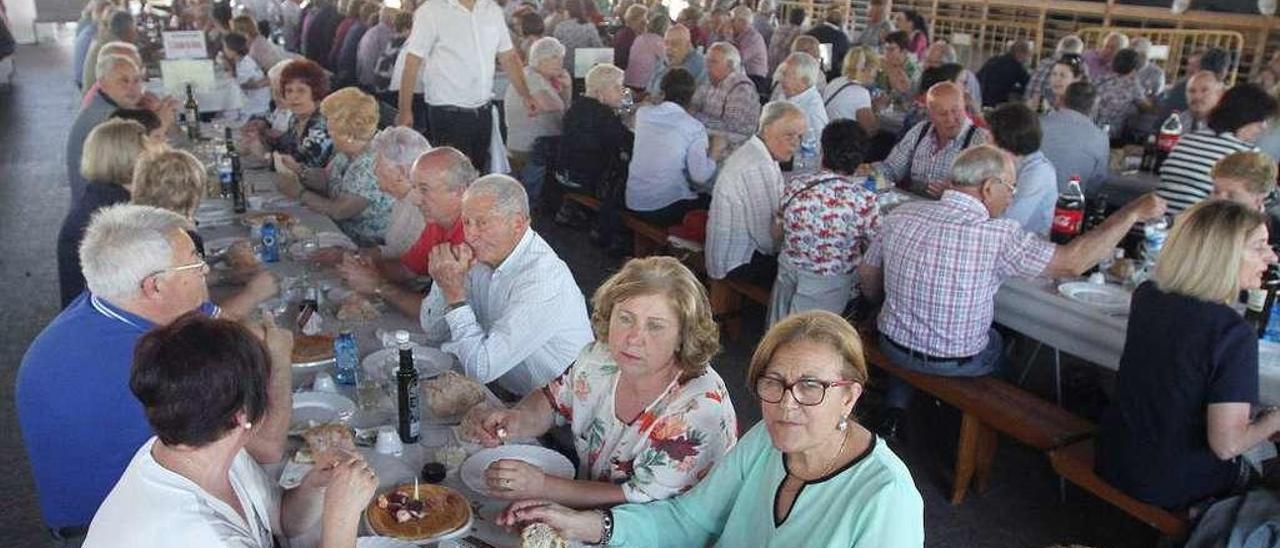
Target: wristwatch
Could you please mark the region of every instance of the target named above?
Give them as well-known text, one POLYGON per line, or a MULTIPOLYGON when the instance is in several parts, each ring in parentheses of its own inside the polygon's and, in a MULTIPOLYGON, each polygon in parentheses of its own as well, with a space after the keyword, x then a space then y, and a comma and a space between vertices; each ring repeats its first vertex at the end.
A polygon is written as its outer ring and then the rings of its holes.
POLYGON ((446 314, 452 311, 463 307, 467 305, 467 302, 465 300, 447 305, 445 309, 446 314))

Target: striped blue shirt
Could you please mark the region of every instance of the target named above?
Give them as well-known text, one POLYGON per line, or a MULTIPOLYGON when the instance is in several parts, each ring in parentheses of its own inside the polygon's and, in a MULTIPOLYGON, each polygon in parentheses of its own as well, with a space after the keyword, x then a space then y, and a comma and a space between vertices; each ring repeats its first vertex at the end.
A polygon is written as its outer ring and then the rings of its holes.
POLYGON ((1206 198, 1212 193, 1213 186, 1210 172, 1218 161, 1231 153, 1245 151, 1256 151, 1257 147, 1253 144, 1240 139, 1230 132, 1217 134, 1208 129, 1183 135, 1160 168, 1160 180, 1157 190, 1159 196, 1168 201, 1168 208, 1171 213, 1176 214, 1206 198))

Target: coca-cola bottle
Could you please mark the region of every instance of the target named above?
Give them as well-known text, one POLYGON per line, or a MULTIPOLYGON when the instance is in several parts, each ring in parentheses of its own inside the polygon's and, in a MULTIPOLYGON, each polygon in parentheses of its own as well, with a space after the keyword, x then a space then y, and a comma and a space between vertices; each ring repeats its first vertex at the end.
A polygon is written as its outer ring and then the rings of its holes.
POLYGON ((1179 111, 1175 110, 1165 121, 1160 128, 1157 136, 1155 165, 1153 171, 1158 173, 1163 163, 1179 141, 1183 131, 1180 115, 1179 111))
POLYGON ((1069 181, 1067 191, 1060 194, 1055 208, 1050 236, 1051 241, 1057 244, 1063 244, 1067 243, 1081 232, 1085 213, 1085 198, 1081 188, 1079 176, 1072 176, 1069 181))

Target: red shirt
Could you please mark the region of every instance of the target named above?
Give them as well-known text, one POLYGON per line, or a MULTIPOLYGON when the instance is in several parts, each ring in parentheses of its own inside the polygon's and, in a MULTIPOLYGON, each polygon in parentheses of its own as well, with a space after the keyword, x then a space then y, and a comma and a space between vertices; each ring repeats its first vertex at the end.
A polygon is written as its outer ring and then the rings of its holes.
POLYGON ((427 275, 429 267, 429 254, 437 245, 446 242, 454 245, 464 243, 463 223, 460 216, 450 228, 446 228, 432 222, 428 222, 419 238, 408 251, 401 256, 401 261, 404 266, 419 275, 427 275))

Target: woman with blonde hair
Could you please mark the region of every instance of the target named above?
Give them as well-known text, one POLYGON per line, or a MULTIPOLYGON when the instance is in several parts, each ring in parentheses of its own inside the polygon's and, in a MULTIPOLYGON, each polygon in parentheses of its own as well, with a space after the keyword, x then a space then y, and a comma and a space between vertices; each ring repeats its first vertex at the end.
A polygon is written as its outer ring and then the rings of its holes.
POLYGON ((1159 256, 1152 279, 1135 289, 1113 405, 1105 414, 1099 428, 1097 467, 1101 477, 1136 499, 1165 508, 1183 508, 1208 498, 1239 493, 1252 482, 1251 466, 1240 457, 1243 453, 1280 433, 1280 414, 1269 410, 1252 419, 1259 397, 1258 331, 1231 307, 1242 290, 1259 289, 1264 270, 1278 259, 1268 244, 1267 217, 1255 209, 1226 200, 1209 200, 1193 206, 1179 216, 1159 256))
POLYGON ((248 40, 248 55, 259 67, 264 74, 285 58, 283 52, 279 49, 266 38, 260 34, 257 24, 252 17, 245 15, 240 15, 232 18, 231 29, 235 32, 244 35, 248 40))
POLYGON ((101 123, 89 133, 83 150, 80 169, 82 177, 89 182, 84 192, 72 207, 65 218, 58 234, 57 255, 61 301, 63 309, 85 290, 85 280, 81 271, 79 248, 85 230, 93 213, 104 207, 129 201, 131 184, 136 160, 146 151, 163 149, 164 145, 149 138, 147 128, 137 121, 114 119, 101 123))
POLYGON ((760 403, 763 420, 744 435, 731 452, 691 491, 670 499, 643 504, 628 504, 607 510, 575 511, 541 499, 517 502, 499 517, 499 523, 546 522, 572 541, 629 546, 850 546, 864 548, 923 546, 923 503, 908 470, 887 445, 853 419, 853 411, 869 379, 859 335, 843 318, 829 312, 813 311, 788 317, 770 329, 753 354, 746 381, 760 403))
POLYGON ((467 415, 461 430, 463 437, 491 447, 505 440, 538 436, 558 425, 570 424, 580 464, 579 481, 548 476, 537 468, 518 461, 498 461, 484 473, 487 484, 497 497, 515 500, 537 497, 580 508, 607 507, 626 502, 645 502, 673 497, 695 485, 734 445, 737 432, 735 414, 724 382, 708 363, 719 352, 718 333, 705 290, 692 273, 673 257, 653 257, 630 260, 598 289, 593 298, 592 322, 597 341, 584 349, 563 374, 510 409, 477 408, 467 415))
POLYGON ((829 119, 833 121, 844 118, 856 120, 868 135, 873 135, 878 131, 879 122, 873 106, 870 89, 881 69, 881 58, 871 47, 859 46, 850 49, 843 59, 840 77, 836 78, 826 85, 823 91, 823 98, 829 119))
POLYGON ((327 177, 280 177, 279 188, 283 194, 299 199, 306 206, 333 219, 347 236, 361 247, 373 247, 381 244, 389 225, 394 199, 379 188, 374 170, 375 156, 369 146, 376 131, 379 118, 378 104, 373 97, 352 86, 337 91, 325 98, 319 109, 328 122, 328 130, 337 153, 327 167, 327 177))

